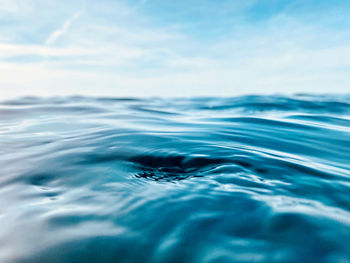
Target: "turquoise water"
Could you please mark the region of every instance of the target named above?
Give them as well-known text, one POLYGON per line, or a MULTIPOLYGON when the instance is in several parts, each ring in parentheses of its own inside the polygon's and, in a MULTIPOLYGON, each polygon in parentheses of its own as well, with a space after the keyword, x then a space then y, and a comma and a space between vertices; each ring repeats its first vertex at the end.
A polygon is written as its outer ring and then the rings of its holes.
POLYGON ((0 262, 192 262, 350 262, 350 96, 314 96, 301 94, 293 96, 248 96, 229 98, 144 99, 92 98, 85 97, 47 98, 28 97, 1 102, 0 110, 0 262))

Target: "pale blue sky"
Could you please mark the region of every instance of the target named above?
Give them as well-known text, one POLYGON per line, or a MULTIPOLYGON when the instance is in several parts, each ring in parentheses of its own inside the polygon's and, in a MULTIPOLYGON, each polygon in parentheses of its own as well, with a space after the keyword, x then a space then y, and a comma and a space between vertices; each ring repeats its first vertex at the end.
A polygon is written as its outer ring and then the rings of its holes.
POLYGON ((257 0, 234 1, 224 0, 179 0, 175 1, 159 0, 81 0, 74 1, 62 0, 0 0, 0 98, 28 95, 50 96, 75 94, 101 96, 232 96, 249 93, 292 93, 296 92, 327 93, 350 92, 350 1, 308 0, 297 1, 257 0))

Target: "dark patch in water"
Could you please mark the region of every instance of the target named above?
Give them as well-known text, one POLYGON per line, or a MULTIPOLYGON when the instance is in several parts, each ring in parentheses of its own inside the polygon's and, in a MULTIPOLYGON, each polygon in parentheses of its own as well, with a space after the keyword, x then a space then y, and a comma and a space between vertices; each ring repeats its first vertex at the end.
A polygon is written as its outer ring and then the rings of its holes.
POLYGON ((190 177, 201 177, 203 172, 216 166, 220 164, 230 163, 230 160, 222 159, 217 158, 217 159, 202 157, 188 157, 179 155, 177 156, 158 156, 144 155, 142 156, 138 156, 130 159, 136 166, 141 172, 137 173, 136 177, 149 179, 157 181, 177 181, 186 179, 190 177))

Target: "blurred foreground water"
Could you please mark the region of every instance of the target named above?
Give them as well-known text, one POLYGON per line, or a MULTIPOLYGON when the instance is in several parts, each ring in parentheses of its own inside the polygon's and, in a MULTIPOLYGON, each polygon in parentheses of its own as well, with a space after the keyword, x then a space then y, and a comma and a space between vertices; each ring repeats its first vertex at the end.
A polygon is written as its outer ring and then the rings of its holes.
POLYGON ((288 97, 278 96, 247 96, 231 98, 149 99, 135 99, 68 97, 42 98, 28 97, 0 102, 0 262, 65 262, 182 262, 186 263, 207 262, 350 262, 350 96, 314 96, 302 94, 288 97))

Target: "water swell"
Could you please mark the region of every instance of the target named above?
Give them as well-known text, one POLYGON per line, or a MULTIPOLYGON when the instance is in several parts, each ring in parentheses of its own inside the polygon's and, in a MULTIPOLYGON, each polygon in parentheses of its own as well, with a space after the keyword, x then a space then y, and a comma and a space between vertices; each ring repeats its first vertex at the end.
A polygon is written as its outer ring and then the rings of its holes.
POLYGON ((0 262, 347 262, 350 257, 350 162, 350 96, 315 96, 301 94, 293 96, 248 96, 232 98, 136 99, 71 97, 65 98, 41 98, 29 97, 0 103, 0 163, 1 167, 0 190, 0 262))

